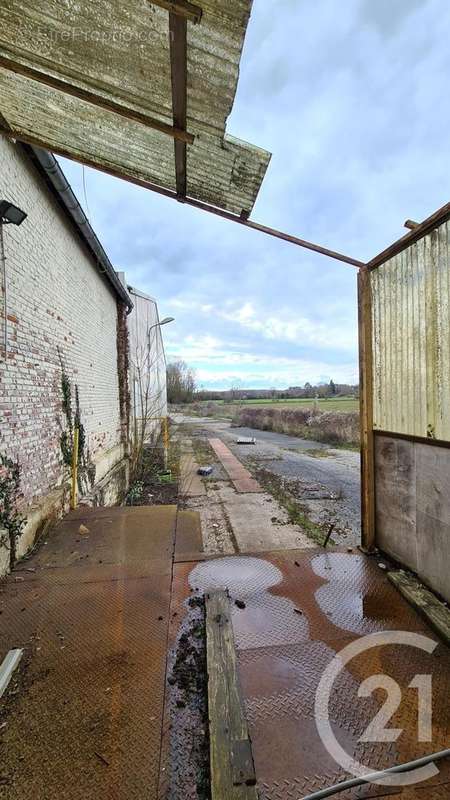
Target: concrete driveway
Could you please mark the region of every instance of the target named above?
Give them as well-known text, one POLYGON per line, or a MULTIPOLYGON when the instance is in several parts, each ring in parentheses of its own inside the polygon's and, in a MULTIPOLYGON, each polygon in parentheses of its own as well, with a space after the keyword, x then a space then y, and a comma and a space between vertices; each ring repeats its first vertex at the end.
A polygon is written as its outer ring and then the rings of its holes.
POLYGON ((282 482, 284 487, 302 507, 312 522, 325 528, 334 523, 333 538, 335 544, 353 546, 360 544, 360 460, 358 451, 331 448, 321 443, 276 433, 248 428, 234 428, 229 421, 185 416, 178 419, 206 437, 219 437, 244 464, 252 471, 261 469, 269 475, 277 476, 282 482), (235 440, 240 437, 256 438, 256 445, 237 445, 235 440))

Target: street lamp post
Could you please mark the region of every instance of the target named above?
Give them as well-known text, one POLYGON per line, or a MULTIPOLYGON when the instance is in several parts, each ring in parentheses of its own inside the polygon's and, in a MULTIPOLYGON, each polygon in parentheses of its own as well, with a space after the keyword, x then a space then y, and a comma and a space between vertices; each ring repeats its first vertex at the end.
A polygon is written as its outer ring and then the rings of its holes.
POLYGON ((149 345, 150 343, 150 334, 151 330, 157 327, 161 327, 161 326, 169 323, 174 321, 174 317, 167 317, 160 321, 159 321, 150 326, 148 329, 149 345))

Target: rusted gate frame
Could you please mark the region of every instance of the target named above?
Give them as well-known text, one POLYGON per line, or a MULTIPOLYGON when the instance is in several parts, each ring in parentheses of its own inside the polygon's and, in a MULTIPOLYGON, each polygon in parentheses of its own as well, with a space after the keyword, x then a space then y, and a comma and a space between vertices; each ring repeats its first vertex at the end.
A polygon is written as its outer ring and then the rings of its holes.
MULTIPOLYGON (((194 142, 194 137, 186 131, 187 117, 187 22, 199 23, 201 19, 202 9, 185 0, 152 0, 155 4, 169 11, 169 35, 171 66, 173 121, 172 127, 126 107, 80 89, 60 80, 0 57, 0 65, 14 71, 18 71, 61 91, 81 97, 87 101, 170 135, 174 140, 176 192, 136 178, 126 177, 129 182, 247 227, 358 268, 358 317, 361 441, 361 490, 362 546, 368 550, 373 549, 376 540, 375 519, 375 483, 373 405, 372 302, 370 280, 370 272, 420 239, 450 217, 450 203, 446 204, 367 263, 358 260, 300 238, 250 220, 244 210, 240 216, 187 196, 187 143, 194 142)), ((0 114, 0 124, 5 135, 41 147, 43 143, 30 136, 18 136, 0 114)), ((71 153, 58 149, 54 153, 98 169, 95 163, 87 159, 76 159, 71 153)), ((124 178, 118 170, 103 167, 102 171, 115 177, 124 178)))
MULTIPOLYGON (((358 312, 359 346, 360 401, 361 437, 361 513, 362 547, 370 552, 376 544, 376 492, 374 444, 375 434, 383 432, 374 430, 373 421, 373 361, 372 338, 372 295, 370 277, 372 270, 382 267, 389 260, 425 236, 439 226, 450 219, 450 203, 447 203, 371 260, 358 271, 358 312)), ((412 441, 419 440, 424 443, 450 448, 450 443, 440 442, 421 437, 384 432, 387 435, 412 441)))

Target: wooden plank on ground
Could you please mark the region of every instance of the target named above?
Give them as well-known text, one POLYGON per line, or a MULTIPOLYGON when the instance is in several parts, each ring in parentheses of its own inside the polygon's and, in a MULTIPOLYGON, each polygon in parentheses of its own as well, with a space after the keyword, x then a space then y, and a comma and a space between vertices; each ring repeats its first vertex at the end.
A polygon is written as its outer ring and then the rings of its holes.
POLYGON ((205 594, 206 617, 208 696, 210 740, 211 788, 211 800, 257 800, 256 780, 250 739, 240 690, 230 608, 230 601, 226 591, 219 590, 205 594))
POLYGON ((417 610, 420 615, 424 617, 430 626, 444 641, 448 646, 450 643, 450 610, 429 590, 413 576, 407 574, 401 571, 388 572, 388 578, 396 587, 407 601, 417 610))

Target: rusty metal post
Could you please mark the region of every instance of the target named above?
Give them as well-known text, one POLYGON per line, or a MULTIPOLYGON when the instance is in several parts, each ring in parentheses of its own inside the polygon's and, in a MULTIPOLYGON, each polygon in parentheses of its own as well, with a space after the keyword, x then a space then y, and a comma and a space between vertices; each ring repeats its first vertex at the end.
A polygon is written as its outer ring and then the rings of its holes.
POLYGON ((372 342, 372 298, 370 276, 370 271, 365 268, 359 270, 358 277, 358 313, 359 347, 360 403, 361 461, 361 511, 362 547, 369 552, 374 549, 376 536, 375 525, 375 474, 374 451, 373 414, 373 365, 372 342))
POLYGON ((71 482, 71 490, 70 505, 71 509, 75 509, 77 506, 77 492, 78 470, 78 460, 79 438, 79 431, 78 427, 75 427, 73 437, 72 465, 71 482))

